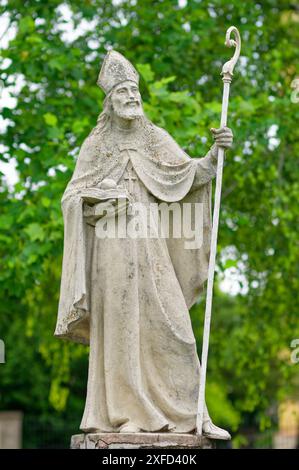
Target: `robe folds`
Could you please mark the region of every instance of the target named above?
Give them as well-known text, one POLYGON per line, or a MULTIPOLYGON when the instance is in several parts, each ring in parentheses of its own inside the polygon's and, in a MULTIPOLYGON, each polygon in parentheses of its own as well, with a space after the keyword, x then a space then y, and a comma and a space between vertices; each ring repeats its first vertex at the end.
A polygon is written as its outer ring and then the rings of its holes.
POLYGON ((133 131, 109 128, 109 132, 92 132, 82 145, 73 176, 66 189, 62 199, 62 208, 64 220, 64 249, 59 307, 55 335, 90 345, 88 384, 85 409, 80 428, 86 432, 118 432, 122 425, 131 423, 148 432, 173 430, 177 432, 189 432, 195 428, 199 381, 199 362, 188 309, 194 304, 207 277, 211 229, 211 181, 216 173, 216 160, 211 151, 203 158, 192 159, 179 147, 167 132, 146 121, 141 121, 133 131), (150 210, 152 203, 178 203, 182 206, 189 202, 202 203, 203 212, 200 226, 195 228, 202 231, 203 243, 197 249, 186 249, 184 235, 180 238, 158 236, 153 238, 98 238, 92 225, 87 224, 83 214, 84 203, 82 195, 86 189, 98 188, 102 181, 107 178, 114 180, 118 188, 129 193, 132 201, 141 203, 150 210))

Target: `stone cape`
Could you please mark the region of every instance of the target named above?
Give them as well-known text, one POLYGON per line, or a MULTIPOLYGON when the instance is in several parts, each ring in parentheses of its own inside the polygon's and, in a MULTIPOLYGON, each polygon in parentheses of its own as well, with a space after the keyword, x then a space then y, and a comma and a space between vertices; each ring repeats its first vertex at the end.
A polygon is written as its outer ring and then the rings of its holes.
POLYGON ((108 133, 95 131, 87 138, 81 149, 74 174, 63 196, 62 205, 65 225, 63 266, 58 321, 55 335, 90 344, 89 367, 86 405, 80 428, 86 433, 101 432, 122 432, 122 427, 128 424, 143 432, 174 431, 178 433, 190 433, 195 427, 200 367, 188 309, 193 305, 207 276, 211 225, 210 210, 211 180, 216 173, 212 153, 201 159, 191 159, 166 132, 156 127, 144 119, 140 121, 133 132, 126 133, 118 129, 110 129, 108 133), (84 221, 82 193, 90 189, 95 188, 108 178, 116 183, 118 188, 129 192, 132 201, 141 202, 148 208, 153 201, 171 203, 178 201, 180 206, 188 202, 203 203, 202 227, 195 228, 203 231, 203 244, 198 249, 185 249, 185 238, 98 238, 93 227, 84 221), (131 189, 128 174, 134 172, 134 183, 131 189))
POLYGON ((62 200, 62 209, 64 221, 64 248, 60 295, 55 336, 68 339, 89 345, 89 332, 90 328, 89 317, 90 312, 89 305, 90 266, 94 234, 93 228, 87 225, 83 218, 83 200, 80 194, 82 189, 95 187, 106 177, 113 178, 117 183, 123 173, 129 158, 138 176, 150 193, 160 201, 171 202, 177 201, 182 204, 198 202, 203 204, 203 227, 199 227, 203 234, 203 246, 196 250, 185 250, 184 239, 168 239, 169 254, 182 289, 188 309, 194 304, 203 287, 207 275, 211 230, 211 181, 216 172, 216 162, 211 159, 210 151, 205 158, 192 159, 181 149, 166 131, 148 122, 146 126, 142 126, 140 132, 145 134, 144 139, 138 137, 134 140, 126 143, 126 138, 119 143, 117 138, 111 134, 106 138, 96 132, 96 128, 86 139, 81 148, 73 176, 66 188, 62 200), (138 150, 129 154, 123 151, 128 149, 138 150), (191 188, 196 182, 196 188, 191 188))

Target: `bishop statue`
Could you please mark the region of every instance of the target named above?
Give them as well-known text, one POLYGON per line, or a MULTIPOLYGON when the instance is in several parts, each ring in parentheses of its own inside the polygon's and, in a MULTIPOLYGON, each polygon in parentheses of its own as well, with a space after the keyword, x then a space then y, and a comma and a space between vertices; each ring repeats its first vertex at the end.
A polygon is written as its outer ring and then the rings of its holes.
MULTIPOLYGON (((106 94, 102 111, 95 126, 82 145, 73 175, 67 186, 62 199, 62 208, 64 220, 64 251, 58 316, 55 336, 90 345, 87 393, 85 408, 80 428, 86 433, 104 432, 111 433, 195 433, 200 374, 200 364, 188 309, 197 301, 207 276, 211 229, 211 183, 216 173, 218 147, 229 148, 232 144, 232 131, 228 128, 212 129, 214 142, 207 154, 200 158, 190 158, 165 130, 156 126, 144 114, 139 88, 139 75, 131 63, 121 54, 113 50, 105 56, 97 82, 106 94), (190 248, 186 244, 186 235, 165 237, 159 229, 159 217, 153 216, 158 203, 168 207, 174 204, 182 210, 192 203, 202 204, 202 215, 195 229, 202 233, 202 243, 190 248), (153 217, 138 217, 138 230, 150 228, 154 236, 128 236, 125 231, 133 222, 136 226, 136 215, 132 211, 135 203, 144 206, 153 217), (113 220, 114 226, 113 236, 103 236, 106 227, 113 220)), ((230 439, 229 432, 214 425, 205 406, 202 435, 216 439, 230 439)))

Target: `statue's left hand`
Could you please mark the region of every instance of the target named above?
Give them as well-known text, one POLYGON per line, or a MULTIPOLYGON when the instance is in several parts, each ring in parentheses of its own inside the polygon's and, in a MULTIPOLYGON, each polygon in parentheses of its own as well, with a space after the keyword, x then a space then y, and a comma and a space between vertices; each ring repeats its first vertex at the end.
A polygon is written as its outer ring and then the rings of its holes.
POLYGON ((105 200, 97 203, 92 206, 88 205, 89 204, 84 204, 84 210, 83 214, 88 225, 95 226, 97 221, 104 216, 110 217, 114 217, 119 216, 125 213, 129 204, 129 200, 125 198, 117 198, 119 199, 114 198, 114 199, 105 200))
POLYGON ((231 129, 227 127, 223 127, 218 129, 212 128, 210 130, 212 133, 215 143, 218 147, 222 147, 226 149, 231 148, 231 147, 233 143, 233 134, 231 129))

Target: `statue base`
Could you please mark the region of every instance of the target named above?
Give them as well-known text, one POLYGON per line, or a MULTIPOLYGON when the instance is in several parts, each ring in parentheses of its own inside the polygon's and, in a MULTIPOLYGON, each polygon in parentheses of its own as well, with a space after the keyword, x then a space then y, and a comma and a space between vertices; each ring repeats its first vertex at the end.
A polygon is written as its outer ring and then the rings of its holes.
POLYGON ((110 450, 115 449, 210 449, 215 448, 215 442, 204 437, 202 438, 194 434, 157 433, 87 433, 83 434, 73 435, 71 439, 71 449, 106 449, 110 450))

